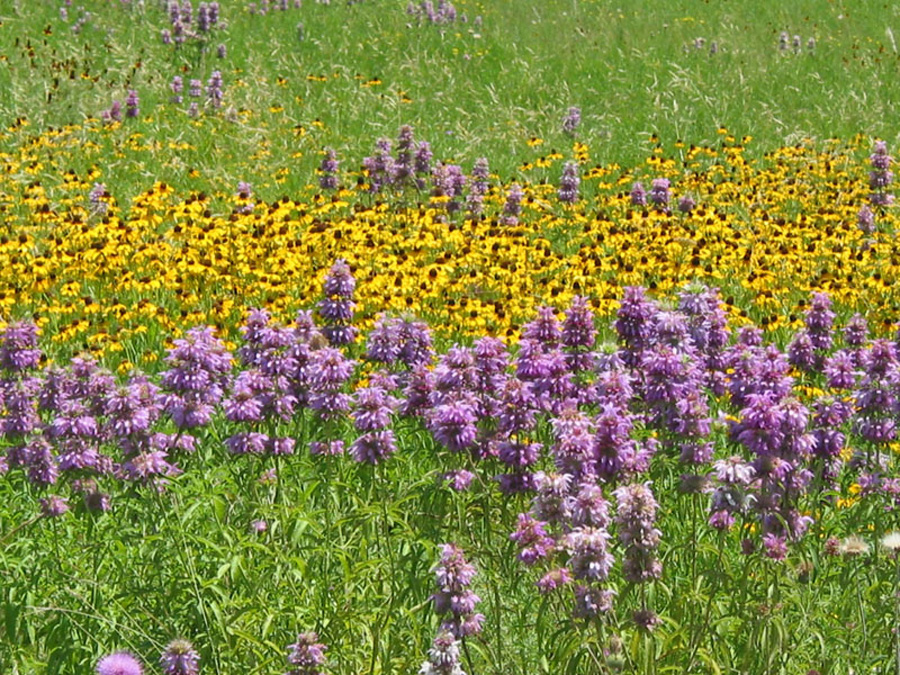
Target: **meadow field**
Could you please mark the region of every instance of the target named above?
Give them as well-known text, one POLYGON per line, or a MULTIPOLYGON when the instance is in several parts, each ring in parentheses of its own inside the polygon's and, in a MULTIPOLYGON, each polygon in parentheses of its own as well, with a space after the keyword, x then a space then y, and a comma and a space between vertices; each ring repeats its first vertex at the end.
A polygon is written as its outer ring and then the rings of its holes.
POLYGON ((664 673, 900 674, 900 255, 893 155, 899 146, 900 8, 889 3, 504 0, 4 0, 0 6, 0 673, 17 675, 378 674, 462 675, 664 673))

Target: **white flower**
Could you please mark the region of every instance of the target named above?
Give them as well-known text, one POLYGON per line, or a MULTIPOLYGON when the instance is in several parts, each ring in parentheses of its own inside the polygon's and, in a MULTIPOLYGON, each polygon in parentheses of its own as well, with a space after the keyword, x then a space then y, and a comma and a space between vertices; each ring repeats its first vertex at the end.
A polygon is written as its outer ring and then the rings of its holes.
POLYGON ((839 551, 843 555, 852 556, 869 554, 869 545, 861 538, 857 536, 850 536, 841 543, 839 551))
POLYGON ((900 550, 900 531, 892 531, 884 536, 881 541, 881 545, 886 549, 893 552, 894 551, 900 550))

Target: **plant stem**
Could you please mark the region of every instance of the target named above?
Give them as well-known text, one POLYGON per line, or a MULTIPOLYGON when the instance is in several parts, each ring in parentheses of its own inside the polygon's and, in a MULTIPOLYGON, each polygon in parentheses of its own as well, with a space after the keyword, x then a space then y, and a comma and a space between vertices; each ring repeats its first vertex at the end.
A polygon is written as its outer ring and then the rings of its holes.
POLYGON ((475 675, 474 667, 473 665, 471 656, 466 639, 466 636, 463 636, 460 641, 461 641, 467 664, 468 670, 468 675, 475 675))
POLYGON ((900 675, 900 588, 898 588, 898 581, 900 581, 900 555, 895 551, 894 553, 896 562, 894 584, 894 628, 897 632, 895 636, 895 652, 896 674, 900 675))
POLYGON ((866 654, 867 640, 867 629, 865 613, 862 596, 861 587, 861 583, 855 583, 860 621, 862 632, 862 654, 866 654))

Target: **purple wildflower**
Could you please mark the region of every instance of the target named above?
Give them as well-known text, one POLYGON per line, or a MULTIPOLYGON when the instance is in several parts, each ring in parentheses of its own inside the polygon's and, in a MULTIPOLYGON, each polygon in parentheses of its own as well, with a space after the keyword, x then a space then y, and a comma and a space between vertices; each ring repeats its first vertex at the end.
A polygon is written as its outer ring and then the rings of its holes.
POLYGON ((483 198, 488 193, 490 172, 487 159, 485 158, 479 158, 475 163, 472 171, 469 194, 467 198, 467 205, 469 212, 473 215, 477 215, 481 214, 483 206, 483 198))
POLYGON ((510 539, 518 544, 520 551, 518 557, 523 563, 530 566, 547 557, 553 553, 556 547, 556 542, 546 531, 547 523, 536 519, 530 515, 522 513, 518 517, 518 525, 516 531, 510 535, 510 539))
POLYGON ((216 70, 211 75, 207 84, 207 99, 210 105, 214 108, 219 108, 222 106, 223 94, 222 88, 223 84, 222 76, 220 71, 216 70))
POLYGON ((894 196, 888 190, 894 178, 893 172, 889 168, 893 160, 888 153, 886 141, 876 141, 870 160, 872 170, 869 174, 869 185, 872 192, 869 198, 871 203, 876 206, 888 206, 893 203, 894 196))
POLYGON ((763 535, 762 539, 763 543, 765 557, 777 561, 783 561, 787 556, 788 551, 785 537, 777 535, 773 533, 768 533, 763 535))
POLYGON ((198 7, 197 18, 197 28, 198 32, 203 33, 210 31, 210 24, 208 10, 208 6, 206 2, 200 2, 198 7))
POLYGON ((614 561, 613 555, 608 551, 609 534, 604 528, 580 527, 566 535, 565 544, 570 553, 569 563, 575 578, 583 581, 594 582, 605 581, 608 577, 614 561))
POLYGON ((335 456, 344 454, 345 450, 344 442, 341 440, 333 440, 329 442, 314 441, 310 443, 310 453, 315 456, 317 455, 324 456, 335 456))
POLYGON ((115 99, 112 103, 110 108, 101 114, 101 118, 106 122, 121 121, 122 117, 121 112, 121 102, 115 99))
POLYGON ((679 200, 678 205, 678 210, 682 213, 689 214, 693 211, 696 206, 696 202, 691 195, 685 195, 682 196, 679 200))
POLYGON ((594 317, 586 298, 579 296, 575 296, 567 310, 561 334, 561 342, 566 351, 566 360, 570 370, 575 373, 589 370, 593 364, 593 357, 590 351, 594 347, 596 330, 594 324, 594 317))
POLYGON ((408 125, 402 125, 399 131, 396 149, 396 159, 392 167, 393 173, 392 178, 392 182, 399 186, 403 186, 413 181, 415 172, 414 161, 413 155, 415 146, 414 133, 412 127, 408 125))
POLYGON ((42 516, 49 518, 58 517, 68 512, 70 507, 66 498, 55 495, 51 495, 46 498, 40 499, 40 507, 42 516))
POLYGON ((325 297, 318 305, 319 313, 325 322, 322 332, 332 345, 339 346, 351 343, 356 339, 357 329, 351 325, 355 304, 353 297, 356 284, 349 266, 345 260, 339 258, 333 264, 325 278, 323 292, 325 297))
POLYGON ((571 522, 576 527, 606 528, 610 522, 608 513, 609 505, 604 497, 602 489, 595 483, 590 481, 585 481, 578 488, 574 495, 569 498, 568 509, 571 515, 571 522))
MULTIPOLYGON (((419 176, 430 176, 432 173, 431 163, 433 158, 433 154, 429 142, 423 141, 418 143, 414 158, 414 171, 419 176)), ((424 189, 424 180, 422 180, 416 184, 419 189, 424 189)))
POLYGON ((437 614, 448 615, 442 624, 442 628, 451 632, 455 637, 460 638, 480 632, 484 616, 475 612, 475 606, 481 599, 469 589, 476 572, 475 567, 466 561, 462 550, 454 544, 443 544, 441 558, 434 570, 438 591, 432 596, 437 614))
POLYGON ((0 333, 0 368, 13 373, 18 373, 36 368, 39 364, 42 354, 38 346, 38 328, 33 322, 10 322, 0 333))
POLYGON ((501 224, 508 226, 514 226, 518 224, 518 217, 521 212, 521 202, 524 196, 523 190, 517 183, 513 183, 508 191, 506 200, 503 207, 501 219, 501 224))
POLYGON ((847 346, 856 349, 864 346, 868 337, 868 323, 863 315, 856 313, 847 322, 844 328, 843 333, 844 340, 847 346))
POLYGON ((188 331, 184 338, 177 339, 165 359, 170 368, 161 374, 161 384, 168 393, 164 396, 165 408, 179 429, 189 429, 209 424, 215 405, 219 403, 224 393, 224 385, 231 368, 231 355, 225 348, 224 344, 214 336, 212 328, 206 327, 196 327, 188 331))
POLYGON ((575 203, 579 197, 579 187, 581 180, 577 162, 570 161, 565 164, 560 182, 560 186, 558 192, 558 197, 561 202, 571 204, 575 203))
POLYGON ((647 194, 643 184, 635 181, 630 192, 630 201, 633 206, 645 206, 647 203, 647 194))
POLYGON ((654 304, 646 297, 644 288, 638 287, 625 287, 624 295, 617 313, 617 317, 614 325, 622 348, 623 359, 628 366, 635 367, 640 363, 644 350, 648 348, 653 337, 653 324, 652 320, 656 311, 654 304))
POLYGON ((326 662, 325 652, 328 648, 323 644, 318 642, 319 636, 314 632, 306 632, 298 635, 297 642, 288 647, 289 651, 287 661, 292 667, 286 675, 323 675, 325 671, 321 668, 326 662))
POLYGON ((335 150, 331 148, 326 148, 323 152, 323 158, 319 168, 319 184, 321 189, 326 190, 335 190, 339 187, 338 178, 338 174, 339 164, 335 150))
POLYGON ((540 592, 544 594, 551 592, 566 585, 572 581, 572 577, 568 569, 563 567, 552 570, 544 575, 536 584, 540 592))
POLYGON ((183 99, 182 94, 184 87, 182 76, 177 75, 173 77, 170 87, 173 94, 172 99, 172 103, 178 104, 182 103, 183 99))
POLYGON ((135 118, 139 116, 139 100, 137 92, 134 90, 129 90, 126 100, 126 117, 131 118, 135 118))
POLYGON ((636 610, 633 614, 632 619, 637 626, 644 631, 651 632, 661 623, 661 620, 656 613, 648 609, 642 609, 640 610, 636 610))
POLYGON ((636 583, 643 583, 661 576, 662 566, 655 553, 660 541, 661 533, 655 526, 656 513, 658 505, 648 483, 635 483, 616 489, 614 493, 618 503, 616 520, 619 530, 619 539, 626 548, 624 558, 623 573, 626 580, 636 583))
POLYGON ((857 216, 857 226, 864 234, 872 234, 876 231, 875 220, 875 215, 868 205, 863 205, 859 210, 857 216))
POLYGON ((464 469, 457 470, 445 473, 442 477, 443 482, 451 489, 457 492, 465 491, 470 487, 471 483, 475 476, 472 472, 464 469))
POLYGON ((165 650, 160 657, 160 664, 163 670, 164 675, 198 675, 199 671, 199 655, 190 642, 183 639, 176 639, 169 643, 165 650))
POLYGON ((441 199, 445 209, 452 213, 461 208, 457 198, 461 196, 466 183, 466 178, 460 165, 442 163, 432 170, 432 196, 441 199))
POLYGON ((593 461, 594 441, 594 428, 590 417, 575 406, 570 406, 561 410, 560 414, 551 420, 556 441, 552 447, 554 462, 558 470, 579 480, 587 476, 593 476, 595 469, 593 461))
POLYGON ((839 350, 825 360, 824 369, 824 373, 829 387, 843 389, 853 389, 855 385, 857 374, 855 361, 853 354, 850 350, 839 350))
POLYGON ((574 136, 581 122, 581 112, 580 108, 574 106, 569 108, 563 120, 562 127, 563 132, 568 135, 574 136))
POLYGON ((397 446, 393 431, 389 429, 380 429, 376 431, 368 431, 354 441, 350 447, 350 451, 356 461, 368 464, 377 464, 397 451, 397 446))
POLYGON ((363 167, 367 173, 369 182, 369 188, 371 192, 378 192, 384 187, 390 185, 393 179, 394 171, 394 161, 391 155, 392 145, 389 139, 381 138, 376 143, 376 153, 372 156, 364 158, 363 163, 363 167))
POLYGON ((96 671, 98 675, 142 675, 143 671, 141 664, 131 653, 122 651, 110 654, 100 659, 97 665, 96 671))
POLYGON ((670 183, 668 179, 664 178, 657 178, 652 181, 650 191, 648 196, 650 203, 660 209, 665 209, 668 205, 670 197, 670 183))
POLYGON ((351 397, 343 391, 353 372, 353 362, 345 358, 343 354, 338 349, 327 347, 312 352, 309 368, 310 396, 309 405, 325 420, 337 418, 350 410, 351 397))
POLYGON ((428 427, 436 440, 452 452, 458 452, 469 448, 475 443, 477 432, 476 424, 477 418, 474 402, 470 396, 459 396, 446 399, 426 412, 428 427))
POLYGON ((613 607, 613 601, 616 595, 616 591, 612 589, 607 589, 583 585, 579 585, 575 587, 575 594, 574 613, 576 617, 585 618, 592 618, 602 614, 608 613, 613 607))
POLYGON ((451 631, 442 629, 434 639, 432 646, 428 653, 428 660, 424 662, 419 671, 419 675, 465 675, 460 665, 460 649, 456 638, 451 631))

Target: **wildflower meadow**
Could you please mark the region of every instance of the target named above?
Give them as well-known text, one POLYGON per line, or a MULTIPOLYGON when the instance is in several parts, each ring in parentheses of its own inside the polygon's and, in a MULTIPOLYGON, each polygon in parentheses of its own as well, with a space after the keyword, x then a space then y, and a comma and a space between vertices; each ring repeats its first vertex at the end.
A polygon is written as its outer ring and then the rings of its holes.
POLYGON ((14 675, 225 675, 802 674, 900 673, 900 258, 896 166, 900 10, 889 3, 534 0, 1 0, 0 5, 0 673, 14 675))

